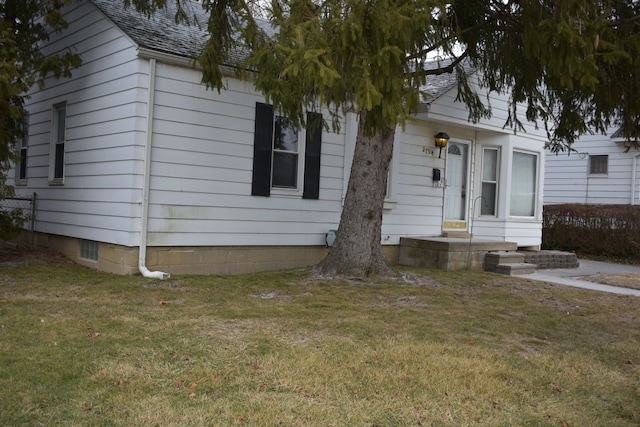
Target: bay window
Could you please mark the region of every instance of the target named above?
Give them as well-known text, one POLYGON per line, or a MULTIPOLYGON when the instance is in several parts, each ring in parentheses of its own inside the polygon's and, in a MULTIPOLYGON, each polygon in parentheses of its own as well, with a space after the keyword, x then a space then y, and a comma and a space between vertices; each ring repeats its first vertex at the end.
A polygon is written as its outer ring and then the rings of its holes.
POLYGON ((484 202, 481 205, 481 215, 496 216, 498 173, 498 154, 499 152, 497 148, 483 148, 482 173, 482 181, 481 194, 484 202))
POLYGON ((534 217, 536 211, 537 189, 538 159, 538 155, 523 152, 513 151, 510 203, 510 215, 515 216, 534 217))

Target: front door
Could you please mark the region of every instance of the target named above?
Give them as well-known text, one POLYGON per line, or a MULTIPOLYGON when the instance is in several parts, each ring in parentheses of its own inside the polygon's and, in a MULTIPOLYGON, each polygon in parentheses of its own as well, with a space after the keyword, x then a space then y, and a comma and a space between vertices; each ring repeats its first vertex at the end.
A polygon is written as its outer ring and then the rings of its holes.
POLYGON ((444 230, 450 230, 467 231, 467 219, 468 175, 469 143, 450 142, 447 149, 444 198, 444 222, 443 226, 444 230))

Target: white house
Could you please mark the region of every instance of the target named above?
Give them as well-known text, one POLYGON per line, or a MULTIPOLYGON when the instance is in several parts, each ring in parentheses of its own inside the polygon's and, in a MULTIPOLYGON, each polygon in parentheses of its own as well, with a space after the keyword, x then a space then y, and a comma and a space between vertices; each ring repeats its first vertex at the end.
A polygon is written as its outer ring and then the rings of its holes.
POLYGON ((573 144, 573 151, 557 154, 550 152, 546 152, 546 160, 544 198, 544 204, 580 203, 585 204, 640 204, 640 152, 634 148, 627 150, 620 131, 613 128, 605 135, 599 134, 585 135, 573 144))
MULTIPOLYGON (((70 79, 48 80, 43 90, 33 90, 28 101, 28 138, 24 142, 24 160, 16 168, 16 187, 20 194, 38 193, 35 240, 38 245, 57 250, 90 267, 121 274, 184 273, 233 273, 312 265, 327 255, 326 234, 338 227, 355 142, 356 124, 353 116, 346 116, 340 134, 324 131, 312 138, 303 130, 290 129, 248 82, 227 78, 222 93, 204 88, 199 71, 193 69, 188 57, 206 37, 203 29, 175 24, 172 10, 155 13, 150 20, 131 9, 123 10, 121 1, 87 0, 70 3, 63 12, 70 27, 61 34, 54 34, 44 48, 47 53, 70 49, 82 56, 83 62, 70 79)), ((542 189, 545 135, 531 126, 522 134, 503 128, 509 107, 505 97, 490 94, 493 118, 471 125, 464 105, 455 101, 456 89, 452 76, 443 75, 430 81, 431 97, 416 120, 397 132, 382 227, 383 246, 391 262, 397 262, 401 237, 473 233, 474 241, 511 242, 518 247, 537 248, 541 245, 542 189), (434 146, 434 134, 444 131, 452 138, 442 152, 434 146)), ((199 13, 198 3, 186 4, 199 13)))

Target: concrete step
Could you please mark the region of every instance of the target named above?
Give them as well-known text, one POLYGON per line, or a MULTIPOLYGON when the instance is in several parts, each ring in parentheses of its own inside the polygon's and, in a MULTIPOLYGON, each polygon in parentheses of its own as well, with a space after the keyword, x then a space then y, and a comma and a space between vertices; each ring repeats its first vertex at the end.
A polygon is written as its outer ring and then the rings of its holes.
POLYGON ((525 263, 525 255, 521 253, 517 252, 505 251, 497 251, 495 252, 490 252, 485 255, 484 266, 485 264, 485 271, 492 272, 496 272, 496 266, 500 264, 525 263))
POLYGON ((538 269, 538 270, 545 269, 556 269, 560 268, 564 269, 573 268, 579 268, 579 263, 575 253, 552 250, 543 250, 541 251, 524 251, 520 252, 525 256, 524 262, 536 264, 538 269))
POLYGON ((537 265, 521 262, 515 262, 513 263, 502 263, 495 266, 495 272, 499 274, 513 275, 528 274, 533 274, 536 270, 537 265))

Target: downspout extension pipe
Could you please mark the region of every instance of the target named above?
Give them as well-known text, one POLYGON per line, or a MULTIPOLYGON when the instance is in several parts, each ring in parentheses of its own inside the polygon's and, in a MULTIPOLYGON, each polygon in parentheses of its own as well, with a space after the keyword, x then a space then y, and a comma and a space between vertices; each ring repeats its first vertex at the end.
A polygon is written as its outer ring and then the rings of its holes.
POLYGON ((151 278, 160 279, 162 280, 170 278, 170 274, 158 271, 150 271, 143 263, 139 265, 139 271, 143 277, 147 278, 151 278))
POLYGON ((155 85, 156 60, 152 58, 149 61, 149 79, 147 113, 147 123, 145 147, 144 168, 143 198, 142 203, 141 224, 139 254, 138 269, 142 276, 146 278, 165 279, 170 277, 169 273, 157 271, 150 271, 146 266, 147 241, 148 221, 151 158, 152 138, 153 112, 155 85))

